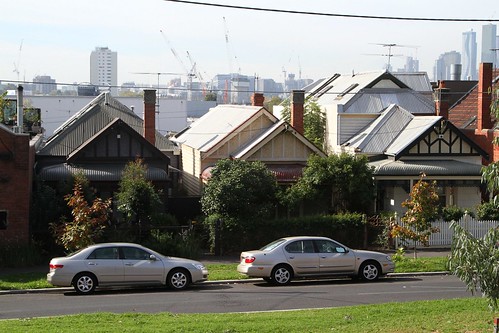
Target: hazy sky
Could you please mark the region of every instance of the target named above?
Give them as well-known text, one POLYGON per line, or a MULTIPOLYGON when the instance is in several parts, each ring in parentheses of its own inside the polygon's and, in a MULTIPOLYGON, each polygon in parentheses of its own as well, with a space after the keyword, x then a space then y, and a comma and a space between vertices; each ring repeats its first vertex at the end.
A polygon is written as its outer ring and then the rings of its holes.
MULTIPOLYGON (((431 79, 434 61, 444 52, 455 50, 461 52, 462 32, 472 29, 476 31, 479 50, 481 45, 481 27, 489 22, 438 22, 398 21, 301 15, 222 8, 185 4, 156 0, 91 0, 79 1, 57 0, 17 0, 2 2, 0 57, 0 81, 17 80, 16 65, 21 80, 31 81, 35 75, 51 75, 58 83, 89 82, 89 54, 98 46, 106 46, 118 53, 118 82, 156 83, 158 76, 133 74, 137 72, 164 72, 185 73, 184 68, 171 52, 172 46, 187 69, 191 67, 187 54, 187 50, 206 80, 219 73, 237 72, 240 67, 241 74, 272 78, 282 83, 283 71, 298 75, 301 67, 301 78, 317 79, 337 73, 345 74, 353 72, 378 70, 386 67, 388 49, 376 43, 393 43, 408 46, 392 48, 392 54, 416 57, 420 62, 420 70, 427 71, 431 79), (225 33, 227 26, 230 45, 226 44, 225 33)), ((437 18, 473 18, 497 20, 499 16, 497 0, 473 1, 455 0, 451 1, 349 0, 251 0, 212 0, 211 3, 300 11, 358 15, 437 18)), ((393 56, 390 61, 395 69, 404 67, 405 57, 393 56)), ((162 76, 160 81, 165 82, 171 77, 162 76)))

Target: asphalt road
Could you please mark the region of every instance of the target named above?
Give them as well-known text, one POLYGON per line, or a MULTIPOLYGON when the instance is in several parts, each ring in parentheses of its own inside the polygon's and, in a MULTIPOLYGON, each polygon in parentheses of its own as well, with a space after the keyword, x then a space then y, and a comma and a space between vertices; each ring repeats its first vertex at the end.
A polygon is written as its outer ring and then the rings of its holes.
POLYGON ((448 299, 462 297, 472 297, 460 280, 453 276, 443 275, 435 276, 406 276, 388 277, 370 283, 347 279, 342 280, 294 281, 288 286, 280 287, 272 286, 264 282, 248 283, 203 284, 194 286, 185 291, 172 291, 164 289, 101 290, 91 295, 79 296, 72 292, 59 290, 20 294, 0 294, 0 319, 36 317, 98 312, 111 312, 115 313, 134 312, 156 313, 161 312, 184 313, 215 313, 265 311, 349 306, 353 305, 420 300, 448 299))

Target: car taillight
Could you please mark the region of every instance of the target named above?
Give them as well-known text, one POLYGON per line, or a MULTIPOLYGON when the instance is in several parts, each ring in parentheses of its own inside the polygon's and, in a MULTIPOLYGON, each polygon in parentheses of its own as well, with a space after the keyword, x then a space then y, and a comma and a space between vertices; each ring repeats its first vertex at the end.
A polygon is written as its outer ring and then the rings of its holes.
POLYGON ((65 265, 57 264, 51 264, 49 265, 50 269, 56 269, 61 268, 65 265))
POLYGON ((256 258, 252 256, 248 256, 247 258, 246 256, 244 262, 248 264, 251 263, 253 263, 254 262, 256 258))

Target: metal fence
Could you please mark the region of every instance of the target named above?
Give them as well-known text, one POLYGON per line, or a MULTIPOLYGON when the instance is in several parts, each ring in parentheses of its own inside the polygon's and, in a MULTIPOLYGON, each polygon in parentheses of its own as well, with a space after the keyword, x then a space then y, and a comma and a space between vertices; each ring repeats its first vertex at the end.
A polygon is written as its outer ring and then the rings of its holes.
MULTIPOLYGON (((453 240, 453 230, 450 228, 451 222, 447 222, 442 220, 432 222, 432 226, 438 228, 440 231, 431 235, 429 239, 429 247, 450 248, 453 240)), ((469 231, 475 238, 482 238, 490 229, 499 227, 499 221, 484 221, 478 220, 469 216, 463 216, 458 222, 464 229, 469 231)), ((394 244, 395 242, 395 249, 404 244, 400 239, 396 238, 394 244)), ((416 248, 423 248, 425 246, 419 242, 416 243, 416 248)), ((408 241, 408 246, 413 247, 414 246, 412 241, 408 241)), ((398 223, 403 226, 403 222, 399 220, 398 223)))

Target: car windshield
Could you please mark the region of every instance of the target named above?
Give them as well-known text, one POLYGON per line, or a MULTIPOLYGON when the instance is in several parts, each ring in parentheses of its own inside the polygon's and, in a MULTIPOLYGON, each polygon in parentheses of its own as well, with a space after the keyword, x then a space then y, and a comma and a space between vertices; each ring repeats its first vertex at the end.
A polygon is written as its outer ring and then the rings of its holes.
POLYGON ((285 239, 278 239, 268 244, 261 248, 259 249, 262 251, 270 251, 274 249, 286 241, 285 239))

